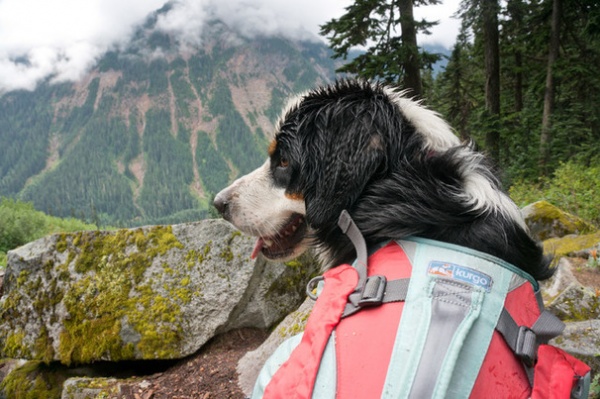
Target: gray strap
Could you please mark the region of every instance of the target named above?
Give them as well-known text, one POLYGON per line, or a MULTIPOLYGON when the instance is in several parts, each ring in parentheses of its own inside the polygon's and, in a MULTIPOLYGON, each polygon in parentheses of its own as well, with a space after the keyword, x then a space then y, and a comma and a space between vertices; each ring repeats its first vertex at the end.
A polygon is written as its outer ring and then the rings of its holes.
POLYGON ((504 307, 499 318, 496 328, 504 338, 506 342, 513 352, 523 363, 531 386, 533 386, 534 372, 534 366, 537 359, 537 351, 540 344, 546 343, 551 339, 561 334, 565 327, 564 323, 555 316, 541 307, 542 312, 531 328, 518 325, 507 310, 504 307))
POLYGON ((368 277, 362 295, 355 304, 351 302, 347 303, 344 311, 342 317, 350 316, 365 307, 376 306, 386 303, 405 301, 408 291, 408 287, 410 282, 409 278, 387 281, 384 276, 377 275, 368 277))
POLYGON ((360 231, 347 211, 343 210, 340 214, 338 221, 338 225, 342 231, 351 241, 355 249, 357 257, 354 266, 358 273, 359 278, 356 289, 349 295, 348 299, 351 304, 356 307, 359 307, 359 303, 362 297, 364 288, 367 281, 367 267, 368 255, 366 243, 360 231))
POLYGON ((367 263, 368 257, 367 246, 363 236, 347 211, 343 210, 340 214, 338 221, 338 225, 344 234, 351 240, 356 252, 357 258, 355 266, 359 274, 359 279, 358 286, 362 287, 366 280, 367 272, 367 263))
POLYGON ((520 326, 516 323, 508 311, 504 307, 497 324, 496 329, 500 332, 511 349, 527 366, 533 366, 537 357, 537 352, 538 346, 561 334, 565 326, 564 323, 551 313, 544 309, 532 327, 520 326))
POLYGON ((405 301, 407 296, 410 280, 409 278, 387 281, 387 285, 382 303, 405 301))
POLYGON ((348 298, 348 303, 343 313, 342 317, 346 317, 357 312, 362 308, 371 306, 375 306, 385 303, 405 300, 408 290, 409 279, 401 279, 388 282, 385 276, 377 275, 367 277, 367 269, 368 255, 367 246, 363 236, 347 211, 343 209, 338 220, 338 225, 344 234, 348 236, 355 248, 357 259, 354 266, 358 273, 359 279, 356 289, 348 298))
POLYGON ((544 308, 541 314, 532 327, 533 332, 537 335, 537 342, 540 344, 544 343, 548 343, 551 339, 561 335, 565 327, 564 323, 554 315, 546 310, 544 308))

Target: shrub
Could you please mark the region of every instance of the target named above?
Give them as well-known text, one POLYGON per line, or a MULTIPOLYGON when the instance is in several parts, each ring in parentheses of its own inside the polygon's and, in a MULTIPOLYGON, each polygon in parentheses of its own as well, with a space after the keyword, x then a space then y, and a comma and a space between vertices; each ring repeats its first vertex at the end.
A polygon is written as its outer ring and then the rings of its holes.
POLYGON ((566 211, 574 214, 600 227, 600 182, 600 166, 589 167, 571 162, 561 164, 552 177, 533 182, 524 180, 519 181, 510 188, 510 194, 514 201, 521 207, 539 200, 545 200, 566 211))
POLYGON ((34 209, 33 204, 7 198, 0 199, 0 264, 6 261, 5 254, 8 251, 49 234, 59 232, 69 232, 81 230, 94 230, 96 226, 84 223, 76 219, 71 218, 65 219, 49 216, 41 212, 34 209))

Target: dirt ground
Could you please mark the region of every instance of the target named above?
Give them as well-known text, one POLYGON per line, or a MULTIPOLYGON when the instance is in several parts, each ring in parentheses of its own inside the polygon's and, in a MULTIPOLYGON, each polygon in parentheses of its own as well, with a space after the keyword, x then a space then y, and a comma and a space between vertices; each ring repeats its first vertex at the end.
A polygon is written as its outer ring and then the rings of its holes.
POLYGON ((569 258, 573 264, 572 271, 575 276, 579 282, 583 285, 591 288, 596 290, 597 295, 600 295, 600 268, 592 268, 586 265, 589 260, 582 258, 569 258))
POLYGON ((122 386, 119 398, 128 399, 243 399, 246 398, 237 385, 237 373, 236 368, 238 361, 247 351, 255 349, 267 338, 269 332, 253 329, 243 329, 230 332, 217 337, 208 344, 198 353, 178 363, 164 372, 145 377, 142 383, 137 383, 122 386))

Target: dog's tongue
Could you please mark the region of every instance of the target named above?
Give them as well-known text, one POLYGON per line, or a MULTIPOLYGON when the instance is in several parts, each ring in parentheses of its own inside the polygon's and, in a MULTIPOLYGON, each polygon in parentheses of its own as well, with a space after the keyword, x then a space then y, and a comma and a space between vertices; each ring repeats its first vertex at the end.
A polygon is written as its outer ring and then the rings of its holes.
POLYGON ((251 259, 255 259, 261 251, 263 247, 264 243, 264 240, 260 237, 256 240, 255 246, 253 250, 251 255, 251 259))

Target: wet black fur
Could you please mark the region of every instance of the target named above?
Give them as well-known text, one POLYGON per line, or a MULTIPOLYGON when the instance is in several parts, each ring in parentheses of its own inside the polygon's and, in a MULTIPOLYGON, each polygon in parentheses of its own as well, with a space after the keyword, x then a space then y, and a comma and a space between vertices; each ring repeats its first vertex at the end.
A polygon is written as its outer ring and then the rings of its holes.
POLYGON ((410 236, 418 236, 469 247, 501 258, 531 274, 536 279, 546 279, 553 274, 539 245, 513 220, 501 213, 476 211, 458 195, 464 191, 461 175, 457 172, 465 162, 487 176, 499 191, 499 185, 484 157, 472 150, 467 157, 460 147, 441 153, 424 151, 424 139, 404 117, 397 105, 393 104, 380 86, 373 86, 364 82, 342 81, 309 93, 285 114, 276 137, 277 146, 271 157, 272 173, 276 185, 286 188, 286 193, 300 193, 305 199, 307 221, 314 230, 318 245, 329 253, 333 265, 351 261, 355 257, 354 248, 337 226, 337 220, 342 209, 348 210, 369 244, 410 236))

